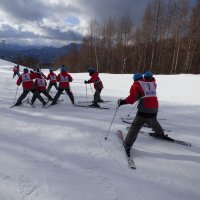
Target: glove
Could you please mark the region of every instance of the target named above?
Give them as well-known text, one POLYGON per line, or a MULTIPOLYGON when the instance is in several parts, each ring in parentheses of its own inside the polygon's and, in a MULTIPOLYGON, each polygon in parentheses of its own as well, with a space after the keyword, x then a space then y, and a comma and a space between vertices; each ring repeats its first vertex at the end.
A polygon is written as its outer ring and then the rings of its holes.
POLYGON ((125 100, 119 99, 117 102, 119 108, 122 104, 123 105, 126 104, 125 100))
POLYGON ((89 82, 85 80, 84 83, 87 84, 89 82))

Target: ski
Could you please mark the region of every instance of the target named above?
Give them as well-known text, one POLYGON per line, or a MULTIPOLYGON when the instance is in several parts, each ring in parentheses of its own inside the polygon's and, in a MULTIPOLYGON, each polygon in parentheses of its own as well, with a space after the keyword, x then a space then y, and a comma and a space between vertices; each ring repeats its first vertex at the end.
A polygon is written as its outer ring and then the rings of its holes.
MULTIPOLYGON (((132 116, 124 116, 126 117, 121 117, 121 119, 128 121, 134 121, 132 120, 136 117, 132 116)), ((157 119, 161 121, 168 120, 166 118, 159 118, 157 119)))
POLYGON ((193 146, 192 145, 191 143, 180 140, 174 139, 170 137, 167 135, 163 136, 163 137, 158 135, 153 132, 149 132, 141 131, 139 132, 146 135, 149 135, 156 138, 163 140, 164 140, 175 143, 189 147, 193 146))
MULTIPOLYGON (((173 132, 171 130, 167 129, 163 129, 164 132, 173 132)), ((126 127, 126 130, 129 130, 130 127, 128 127, 130 126, 126 127)), ((144 126, 143 124, 143 127, 147 128, 151 128, 150 127, 144 126)))
POLYGON ((89 108, 103 109, 110 109, 107 107, 97 107, 88 105, 74 104, 74 106, 82 107, 89 108))
MULTIPOLYGON (((26 99, 22 101, 20 105, 16 105, 19 106, 20 106, 25 103, 29 103, 29 98, 26 98, 26 99)), ((15 104, 17 103, 14 103, 14 105, 11 105, 10 108, 12 108, 16 106, 15 104)))
MULTIPOLYGON (((77 101, 78 105, 80 103, 93 103, 93 101, 77 101)), ((106 103, 111 102, 113 101, 107 100, 103 101, 97 103, 106 103)))
MULTIPOLYGON (((133 118, 132 121, 125 120, 124 118, 121 118, 122 122, 129 124, 132 124, 133 118)), ((145 123, 144 122, 143 127, 147 128, 151 128, 151 126, 149 124, 145 123)), ((163 131, 168 132, 173 132, 169 129, 163 129, 163 131)), ((125 128, 127 129, 131 128, 129 127, 125 128)))
POLYGON ((63 99, 59 100, 58 99, 56 103, 52 105, 53 104, 49 104, 47 103, 44 107, 44 108, 48 108, 52 106, 57 105, 59 103, 63 102, 65 100, 63 99))
POLYGON ((119 140, 123 147, 125 155, 126 155, 127 160, 128 164, 131 169, 136 169, 136 166, 132 158, 128 156, 124 148, 123 144, 124 138, 123 140, 123 135, 121 130, 118 130, 117 132, 117 136, 119 140))

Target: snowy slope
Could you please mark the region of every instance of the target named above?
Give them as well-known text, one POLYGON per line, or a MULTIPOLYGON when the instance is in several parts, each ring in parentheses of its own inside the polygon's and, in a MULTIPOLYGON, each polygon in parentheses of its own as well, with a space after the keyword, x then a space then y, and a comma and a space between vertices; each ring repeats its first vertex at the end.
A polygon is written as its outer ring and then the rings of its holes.
MULTIPOLYGON (((115 111, 117 99, 127 97, 132 81, 132 74, 121 75, 105 74, 100 75, 105 87, 102 93, 103 100, 112 100, 112 102, 104 104, 109 110, 88 109, 72 106, 67 95, 62 95, 63 102, 48 109, 43 109, 37 100, 35 109, 26 104, 10 109, 9 106, 13 103, 17 87, 15 83, 17 78, 12 79, 12 63, 0 60, 0 114, 0 200, 83 200, 169 200, 200 200, 200 177, 199 173, 200 167, 200 126, 199 122, 200 116, 200 75, 155 75, 158 85, 158 94, 160 102, 159 119, 167 119, 159 121, 163 127, 172 131, 169 135, 174 138, 187 141, 192 143, 192 147, 185 147, 180 145, 162 141, 140 134, 131 152, 137 166, 136 170, 129 169, 120 144, 115 134, 119 128, 126 132, 127 125, 121 122, 120 117, 125 116, 132 110, 131 115, 135 115, 136 110, 133 105, 122 106, 118 111, 106 141, 104 139, 115 111)), ((70 85, 76 100, 86 100, 86 89, 83 81, 89 78, 87 73, 71 74, 75 81, 70 85)), ((92 89, 88 85, 87 90, 88 99, 92 99, 92 89)), ((17 97, 21 94, 22 90, 19 86, 17 97)), ((52 95, 56 94, 54 89, 52 95)))

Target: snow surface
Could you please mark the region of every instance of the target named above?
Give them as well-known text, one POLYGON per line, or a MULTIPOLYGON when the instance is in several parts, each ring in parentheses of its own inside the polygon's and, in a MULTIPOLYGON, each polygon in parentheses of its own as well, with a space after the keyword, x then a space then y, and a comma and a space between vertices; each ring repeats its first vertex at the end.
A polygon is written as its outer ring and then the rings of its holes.
MULTIPOLYGON (((99 74, 105 86, 102 92, 103 100, 112 100, 112 102, 101 104, 111 109, 107 110, 90 109, 73 106, 65 94, 61 96, 64 101, 47 109, 43 109, 40 102, 36 101, 36 109, 32 108, 28 103, 19 107, 9 108, 13 103, 17 88, 16 83, 17 77, 12 78, 12 68, 14 64, 6 61, 0 60, 0 154, 0 200, 7 200, 112 200, 200 200, 200 194, 200 95, 200 75, 183 74, 179 75, 156 75, 160 105, 158 117, 163 128, 171 129, 169 136, 192 143, 192 148, 160 140, 143 135, 139 135, 134 145, 131 153, 137 166, 137 170, 129 169, 123 150, 116 136, 117 129, 121 129, 126 133, 127 124, 121 122, 120 117, 129 115, 134 116, 136 112, 135 104, 120 107, 113 122, 108 136, 108 140, 104 140, 116 110, 116 102, 121 97, 126 97, 132 84, 132 74, 99 74)), ((83 81, 89 78, 88 73, 71 74, 75 81, 70 85, 76 100, 86 100, 86 89, 83 81)), ((94 89, 87 85, 87 98, 92 100, 92 93, 94 89)), ((22 91, 21 85, 17 92, 17 99, 22 91)), ((50 94, 55 95, 55 91, 50 94)))

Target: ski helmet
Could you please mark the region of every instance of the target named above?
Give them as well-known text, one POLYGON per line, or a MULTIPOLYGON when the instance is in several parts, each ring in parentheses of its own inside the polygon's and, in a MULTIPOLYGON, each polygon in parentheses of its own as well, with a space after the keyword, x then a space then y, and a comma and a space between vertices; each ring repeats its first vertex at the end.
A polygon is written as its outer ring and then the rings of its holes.
POLYGON ((93 67, 89 67, 88 70, 89 73, 95 72, 95 69, 93 67))
POLYGON ((27 67, 26 67, 22 70, 27 73, 29 72, 29 71, 27 67))
POLYGON ((152 78, 153 76, 152 72, 150 71, 146 71, 144 75, 144 78, 152 78))
POLYGON ((67 67, 64 65, 62 65, 61 70, 61 72, 63 72, 67 71, 67 67))
POLYGON ((133 80, 136 81, 143 78, 143 75, 140 73, 135 73, 133 76, 133 80))

